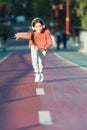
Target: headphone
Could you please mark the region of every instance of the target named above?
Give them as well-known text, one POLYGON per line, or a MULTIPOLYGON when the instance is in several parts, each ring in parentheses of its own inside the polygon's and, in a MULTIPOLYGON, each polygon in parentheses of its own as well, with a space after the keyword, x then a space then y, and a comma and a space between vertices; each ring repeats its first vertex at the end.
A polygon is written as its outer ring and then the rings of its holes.
POLYGON ((43 25, 43 30, 45 27, 45 21, 44 23, 43 19, 39 18, 34 18, 31 23, 31 27, 34 32, 35 29, 33 25, 34 21, 39 20, 41 21, 43 25))

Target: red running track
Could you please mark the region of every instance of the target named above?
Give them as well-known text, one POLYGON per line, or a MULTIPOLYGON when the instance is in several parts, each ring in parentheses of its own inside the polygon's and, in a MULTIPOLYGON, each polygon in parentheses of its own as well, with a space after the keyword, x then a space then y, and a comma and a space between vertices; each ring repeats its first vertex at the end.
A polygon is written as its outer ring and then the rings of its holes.
POLYGON ((33 70, 31 64, 31 62, 30 53, 22 53, 18 54, 13 54, 7 58, 4 62, 0 63, 0 130, 87 130, 87 77, 87 72, 60 59, 53 54, 49 52, 46 58, 46 62, 44 71, 45 77, 45 81, 42 83, 34 83, 34 79, 33 70), (40 124, 38 115, 38 111, 49 111, 51 115, 52 120, 52 124, 42 125, 40 124), (36 93, 36 89, 38 88, 43 88, 45 95, 37 95, 36 93))

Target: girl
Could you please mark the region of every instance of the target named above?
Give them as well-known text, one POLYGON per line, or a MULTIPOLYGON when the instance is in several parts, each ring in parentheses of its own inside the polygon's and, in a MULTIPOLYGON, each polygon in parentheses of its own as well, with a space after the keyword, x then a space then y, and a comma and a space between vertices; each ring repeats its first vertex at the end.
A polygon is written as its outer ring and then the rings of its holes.
POLYGON ((44 79, 43 70, 45 58, 47 50, 51 47, 53 43, 51 37, 50 31, 46 28, 44 21, 40 18, 36 18, 32 20, 31 24, 31 28, 29 32, 17 33, 15 35, 16 40, 21 39, 19 38, 29 39, 29 46, 31 49, 31 54, 32 64, 35 74, 35 82, 42 82, 44 79))

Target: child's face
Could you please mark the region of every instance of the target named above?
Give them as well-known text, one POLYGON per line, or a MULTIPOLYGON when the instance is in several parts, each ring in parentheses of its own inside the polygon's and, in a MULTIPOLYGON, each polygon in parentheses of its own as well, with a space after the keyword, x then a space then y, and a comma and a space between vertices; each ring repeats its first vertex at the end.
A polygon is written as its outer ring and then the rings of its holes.
POLYGON ((35 31, 40 33, 43 29, 43 25, 40 23, 36 23, 34 27, 35 31))

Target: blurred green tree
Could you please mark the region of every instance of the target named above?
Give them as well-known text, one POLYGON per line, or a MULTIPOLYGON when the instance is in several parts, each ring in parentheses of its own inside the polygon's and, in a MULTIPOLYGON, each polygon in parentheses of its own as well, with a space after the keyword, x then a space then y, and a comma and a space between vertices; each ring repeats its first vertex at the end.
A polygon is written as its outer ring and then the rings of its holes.
MULTIPOLYGON (((58 19, 59 25, 61 29, 65 27, 66 10, 66 0, 0 0, 0 16, 1 18, 2 12, 2 6, 1 6, 3 3, 7 3, 7 4, 9 8, 9 9, 8 13, 10 14, 14 14, 15 16, 20 15, 24 15, 29 19, 33 17, 37 17, 37 16, 45 18, 48 20, 49 19, 54 15, 52 11, 52 6, 51 4, 53 3, 57 5, 58 4, 62 3, 63 5, 63 10, 58 10, 58 19)), ((87 26, 87 6, 86 2, 87 0, 70 0, 70 25, 73 26, 78 26, 84 28, 86 28, 87 26)), ((54 19, 54 16, 53 17, 54 19)))
POLYGON ((72 27, 73 25, 78 26, 82 28, 87 28, 87 6, 86 2, 87 2, 86 0, 71 0, 71 4, 70 2, 71 6, 70 4, 71 10, 71 21, 73 21, 72 23, 72 27))

